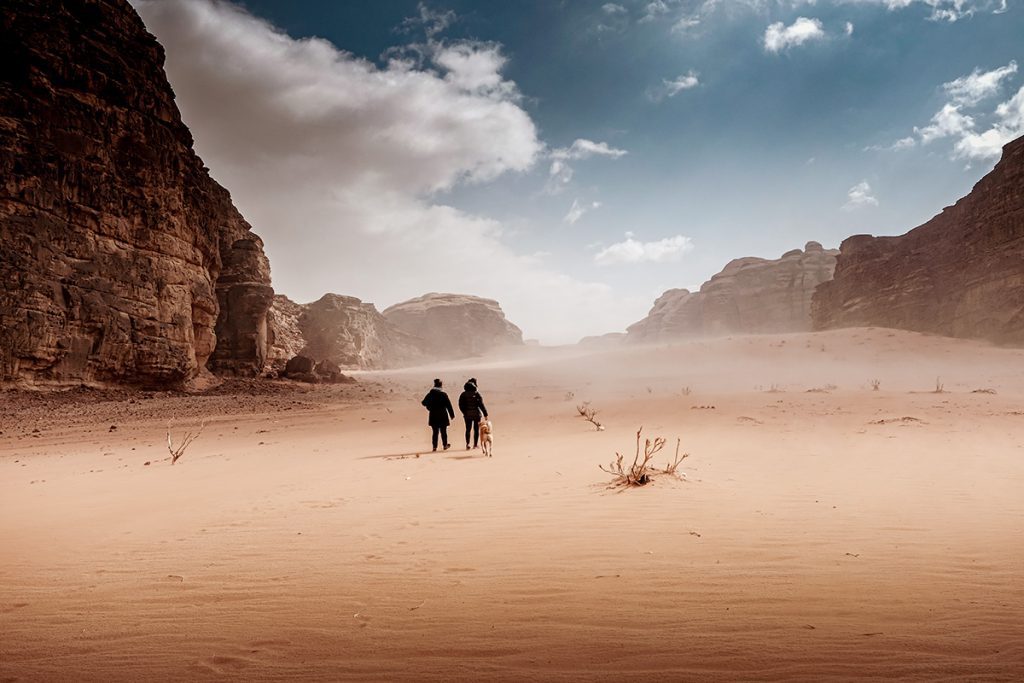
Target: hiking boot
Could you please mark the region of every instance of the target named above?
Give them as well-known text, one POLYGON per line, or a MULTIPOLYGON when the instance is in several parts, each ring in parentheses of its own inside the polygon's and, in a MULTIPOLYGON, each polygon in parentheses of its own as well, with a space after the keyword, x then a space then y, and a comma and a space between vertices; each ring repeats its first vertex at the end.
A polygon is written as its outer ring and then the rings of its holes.
POLYGON ((445 444, 443 448, 445 451, 449 450, 451 446, 449 445, 451 444, 445 444))

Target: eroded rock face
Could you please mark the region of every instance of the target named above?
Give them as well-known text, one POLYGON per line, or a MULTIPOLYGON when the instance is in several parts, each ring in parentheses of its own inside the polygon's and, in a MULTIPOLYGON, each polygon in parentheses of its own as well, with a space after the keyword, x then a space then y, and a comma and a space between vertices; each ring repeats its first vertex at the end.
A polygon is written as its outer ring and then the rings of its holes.
POLYGON ((275 341, 271 354, 277 364, 285 355, 306 357, 317 363, 328 361, 334 364, 323 366, 349 370, 381 369, 406 365, 422 359, 421 342, 391 325, 372 304, 362 302, 359 298, 328 293, 314 303, 298 305, 284 297, 276 297, 270 314, 272 335, 275 341))
POLYGON ((284 370, 287 363, 293 358, 300 355, 305 345, 305 341, 299 328, 298 321, 304 311, 305 307, 282 295, 275 295, 267 317, 268 335, 270 339, 270 346, 268 354, 268 362, 266 368, 268 372, 280 373, 284 370))
POLYGON ((431 293, 391 306, 383 311, 383 316, 396 327, 406 333, 422 340, 422 350, 429 358, 444 359, 454 359, 476 356, 504 346, 523 346, 522 331, 506 319, 505 315, 497 301, 468 295, 431 293))
POLYGON ((647 317, 627 329, 627 339, 632 342, 654 342, 694 336, 734 334, 779 333, 811 330, 811 300, 816 287, 832 277, 838 251, 824 249, 818 242, 808 242, 803 250, 795 249, 774 260, 750 257, 733 260, 719 273, 703 284, 698 293, 683 289, 669 290, 659 297, 647 317))
POLYGON ((900 237, 852 236, 842 243, 834 280, 822 286, 814 296, 813 317, 815 329, 856 326, 881 326, 958 337, 987 339, 1001 344, 1024 345, 1024 137, 1005 145, 1002 160, 965 197, 924 224, 900 237))
POLYGON ((185 382, 208 368, 218 373, 252 375, 262 370, 267 348, 266 315, 272 296, 269 267, 259 238, 231 204, 229 193, 211 179, 192 147, 192 137, 181 120, 163 69, 164 52, 126 0, 6 0, 0 7, 0 381, 29 384, 106 383, 171 384, 185 382))

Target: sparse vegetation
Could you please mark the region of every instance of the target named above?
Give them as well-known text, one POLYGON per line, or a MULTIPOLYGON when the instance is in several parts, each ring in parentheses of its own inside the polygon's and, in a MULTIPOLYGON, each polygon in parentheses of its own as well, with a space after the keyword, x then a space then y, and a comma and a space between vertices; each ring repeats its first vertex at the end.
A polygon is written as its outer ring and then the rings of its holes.
POLYGON ((565 400, 567 401, 571 401, 573 400, 575 396, 574 392, 570 391, 567 391, 565 395, 565 400))
POLYGON ((934 393, 938 394, 945 393, 944 389, 944 385, 941 381, 941 377, 937 377, 936 380, 934 393))
POLYGON ((580 416, 595 426, 596 431, 603 431, 604 427, 601 422, 596 419, 597 412, 596 409, 592 408, 589 401, 577 405, 577 410, 580 416))
POLYGON ((188 448, 201 434, 205 428, 206 424, 206 420, 203 420, 196 431, 187 431, 182 440, 177 447, 174 446, 171 433, 171 421, 168 421, 166 434, 167 440, 167 447, 171 457, 171 465, 175 464, 180 457, 185 453, 188 448))
POLYGON ((641 454, 642 427, 636 432, 636 447, 633 462, 627 466, 623 455, 616 451, 616 459, 606 466, 598 465, 601 470, 614 476, 608 488, 638 487, 650 483, 656 475, 663 474, 678 477, 677 470, 679 464, 690 455, 686 453, 680 454, 681 439, 677 439, 677 443, 674 458, 662 469, 656 468, 652 463, 653 458, 663 449, 666 443, 666 439, 659 437, 643 440, 643 450, 641 454))
POLYGON ((881 383, 879 379, 872 379, 870 382, 871 388, 872 386, 872 391, 879 391, 881 383))
POLYGON ((686 386, 682 388, 681 393, 684 396, 689 396, 691 393, 691 388, 690 386, 686 386))

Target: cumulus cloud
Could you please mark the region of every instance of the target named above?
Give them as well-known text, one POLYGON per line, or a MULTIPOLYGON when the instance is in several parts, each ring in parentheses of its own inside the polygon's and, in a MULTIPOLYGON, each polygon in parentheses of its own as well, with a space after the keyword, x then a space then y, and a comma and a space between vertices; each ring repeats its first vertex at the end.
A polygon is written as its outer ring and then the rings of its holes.
POLYGON ((654 21, 669 13, 670 9, 669 5, 663 0, 653 0, 644 5, 644 13, 639 22, 646 23, 654 21))
MULTIPOLYGON (((617 327, 613 292, 604 284, 581 281, 544 265, 533 255, 518 254, 508 243, 503 223, 445 205, 439 194, 462 184, 487 182, 506 174, 529 171, 546 153, 533 120, 519 104, 518 88, 501 73, 505 61, 499 46, 475 42, 447 42, 438 35, 455 17, 421 8, 413 24, 423 27, 429 39, 415 50, 419 57, 393 58, 382 67, 342 51, 324 39, 294 39, 236 5, 218 0, 133 0, 148 27, 167 49, 167 70, 184 119, 193 132, 199 153, 267 244, 277 290, 303 302, 329 291, 351 294, 384 306, 428 291, 462 291, 500 299, 509 316, 532 334, 551 340, 577 339, 579 320, 589 319, 590 333, 617 327)), ((569 148, 566 159, 624 152, 586 141, 569 148)))
POLYGON ((633 233, 627 232, 623 241, 604 247, 594 257, 594 263, 604 266, 618 264, 657 263, 674 262, 680 260, 684 254, 693 249, 692 241, 689 237, 678 235, 651 242, 643 242, 636 239, 633 233))
POLYGON ((1016 75, 1018 69, 1016 61, 1011 61, 1007 65, 986 71, 978 67, 968 74, 943 84, 942 89, 950 98, 931 119, 928 125, 914 128, 914 135, 898 140, 887 148, 897 150, 911 148, 918 144, 925 145, 947 138, 953 138, 952 159, 984 160, 998 157, 1004 144, 1024 134, 1024 87, 1008 100, 997 105, 994 110, 984 111, 979 108, 982 103, 999 93, 1004 83, 1016 75))
POLYGON ((671 98, 683 91, 695 88, 700 84, 698 72, 691 70, 687 73, 671 79, 663 79, 661 84, 655 87, 648 89, 647 94, 648 98, 655 102, 660 101, 666 98, 671 98))
POLYGON ((574 170, 569 161, 583 160, 595 157, 604 157, 616 159, 626 155, 628 151, 612 147, 605 142, 597 142, 587 139, 580 138, 575 140, 570 146, 552 149, 548 155, 551 161, 549 168, 549 177, 544 190, 550 194, 556 194, 562 191, 574 177, 574 170))
POLYGON ((973 106, 978 104, 985 99, 998 93, 1004 80, 1016 74, 1018 69, 1016 61, 1012 61, 1005 66, 984 72, 979 68, 975 68, 971 74, 960 77, 943 85, 944 90, 950 95, 953 103, 961 105, 973 106))
POLYGON ((592 210, 598 209, 602 206, 601 202, 595 201, 588 203, 581 203, 578 199, 574 199, 570 208, 563 220, 566 224, 573 225, 586 213, 592 210))
POLYGON ((972 117, 961 112, 959 105, 947 103, 933 116, 929 125, 920 128, 915 127, 914 131, 919 137, 920 141, 924 144, 946 137, 960 135, 972 129, 975 125, 972 117))
POLYGON ((873 196, 871 187, 867 180, 863 180, 849 189, 847 195, 848 198, 846 202, 841 208, 846 211, 850 211, 879 205, 878 199, 873 196))
POLYGON ((931 12, 928 18, 933 21, 939 21, 954 22, 973 15, 979 12, 990 12, 997 14, 1006 11, 1006 0, 842 0, 848 2, 882 4, 891 11, 899 10, 918 5, 929 8, 931 12))
POLYGON ((998 105, 995 111, 995 120, 989 128, 981 133, 971 132, 964 134, 954 147, 955 157, 971 160, 985 160, 999 157, 1003 146, 1024 134, 1024 86, 1012 98, 998 105))
POLYGON ((782 22, 776 22, 768 26, 763 37, 763 43, 766 51, 776 53, 791 47, 802 45, 810 41, 823 40, 826 36, 821 20, 808 18, 800 16, 791 25, 787 26, 782 22))

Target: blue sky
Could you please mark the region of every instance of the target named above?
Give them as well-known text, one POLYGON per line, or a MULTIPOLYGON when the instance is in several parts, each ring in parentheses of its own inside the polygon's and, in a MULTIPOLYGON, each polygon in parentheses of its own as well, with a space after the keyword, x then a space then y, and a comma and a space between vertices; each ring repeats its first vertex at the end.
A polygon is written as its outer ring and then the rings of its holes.
POLYGON ((250 0, 233 5, 211 0, 134 0, 144 19, 167 49, 167 71, 201 155, 267 243, 277 290, 303 302, 333 290, 384 306, 429 291, 460 291, 497 298, 528 336, 556 343, 623 328, 642 316, 664 288, 697 286, 733 258, 751 255, 773 257, 813 239, 833 248, 852 233, 899 234, 921 223, 964 194, 996 162, 1000 143, 1024 132, 1024 10, 1018 2, 954 0, 737 0, 609 2, 361 2, 250 0))

